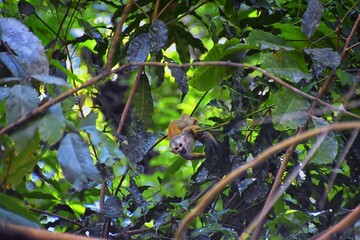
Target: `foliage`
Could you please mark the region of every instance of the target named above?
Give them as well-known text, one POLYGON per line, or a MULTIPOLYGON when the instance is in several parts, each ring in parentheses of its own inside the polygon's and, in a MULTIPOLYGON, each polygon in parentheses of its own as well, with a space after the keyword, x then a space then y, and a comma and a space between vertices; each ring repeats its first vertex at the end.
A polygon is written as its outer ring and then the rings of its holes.
MULTIPOLYGON (((137 239, 172 238, 180 223, 212 188, 229 173, 249 164, 271 146, 307 130, 330 126, 337 122, 359 121, 358 93, 360 60, 359 33, 359 5, 357 0, 261 1, 146 1, 93 1, 11 1, 0 1, 0 220, 12 223, 98 237, 137 239), (184 113, 190 114, 193 110, 201 125, 217 139, 218 147, 211 146, 206 142, 195 150, 206 151, 206 160, 187 161, 171 153, 165 135, 168 124, 184 113)), ((270 156, 261 164, 256 163, 219 192, 182 233, 189 239, 234 239, 256 223, 255 238, 282 239, 307 239, 340 222, 360 201, 360 139, 355 128, 345 131, 333 131, 301 142, 270 156), (256 218, 267 206, 270 210, 263 219, 256 218), (299 174, 284 188, 291 173, 299 174), (281 189, 280 199, 276 201, 273 191, 281 189)), ((339 239, 360 237, 354 222, 347 222, 352 227, 337 235, 339 239)))

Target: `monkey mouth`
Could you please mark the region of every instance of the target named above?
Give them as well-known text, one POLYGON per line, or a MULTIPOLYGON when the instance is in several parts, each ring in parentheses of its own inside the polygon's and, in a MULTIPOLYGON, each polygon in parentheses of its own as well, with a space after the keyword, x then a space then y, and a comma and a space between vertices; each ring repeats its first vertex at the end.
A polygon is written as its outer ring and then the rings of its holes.
POLYGON ((186 149, 184 148, 180 151, 178 152, 181 154, 186 154, 186 149))

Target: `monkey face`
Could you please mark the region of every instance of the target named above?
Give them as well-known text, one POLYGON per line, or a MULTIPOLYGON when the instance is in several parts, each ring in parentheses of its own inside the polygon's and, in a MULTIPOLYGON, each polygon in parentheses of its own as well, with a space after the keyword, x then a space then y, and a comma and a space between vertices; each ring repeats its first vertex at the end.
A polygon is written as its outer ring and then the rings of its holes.
POLYGON ((186 144, 184 136, 180 135, 176 135, 171 139, 170 144, 171 151, 177 154, 186 154, 186 144))

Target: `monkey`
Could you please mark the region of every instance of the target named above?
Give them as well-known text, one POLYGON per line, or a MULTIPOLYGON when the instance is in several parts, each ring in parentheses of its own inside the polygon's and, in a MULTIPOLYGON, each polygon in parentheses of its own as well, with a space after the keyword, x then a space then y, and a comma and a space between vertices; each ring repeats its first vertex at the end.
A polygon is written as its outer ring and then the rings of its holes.
POLYGON ((193 148, 196 140, 198 140, 204 144, 207 139, 209 141, 217 146, 217 142, 215 138, 208 132, 204 131, 200 131, 200 128, 198 124, 198 120, 189 116, 185 114, 180 118, 182 119, 175 120, 171 122, 168 128, 168 136, 170 140, 170 147, 172 152, 178 154, 185 159, 190 160, 196 160, 201 159, 206 157, 206 153, 193 153, 193 148))
POLYGON ((198 126, 198 120, 195 118, 188 116, 190 115, 184 114, 183 114, 181 118, 173 121, 169 124, 168 131, 168 135, 169 139, 172 139, 174 136, 179 135, 181 134, 184 128, 187 128, 186 131, 189 131, 189 128, 186 127, 195 126, 193 127, 198 126))

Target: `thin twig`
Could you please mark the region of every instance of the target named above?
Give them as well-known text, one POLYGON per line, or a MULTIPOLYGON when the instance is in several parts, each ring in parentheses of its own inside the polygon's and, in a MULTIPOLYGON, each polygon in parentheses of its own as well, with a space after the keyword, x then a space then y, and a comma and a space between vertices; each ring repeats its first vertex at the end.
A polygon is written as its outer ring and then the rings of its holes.
POLYGON ((356 208, 347 215, 339 222, 335 225, 314 236, 308 240, 325 240, 334 239, 331 237, 338 233, 342 232, 351 226, 353 226, 355 222, 359 220, 360 216, 360 206, 359 204, 356 208))
POLYGON ((253 160, 245 164, 234 170, 227 175, 215 185, 212 189, 208 191, 199 203, 184 217, 175 233, 175 240, 180 240, 184 238, 185 231, 188 224, 197 216, 205 210, 207 206, 211 203, 216 196, 232 182, 234 181, 249 169, 254 167, 260 164, 265 161, 269 157, 286 148, 293 144, 297 144, 317 135, 327 132, 338 130, 343 131, 351 129, 360 129, 360 121, 354 122, 336 123, 320 128, 312 129, 304 132, 295 136, 282 141, 279 143, 268 148, 255 157, 253 160))
POLYGON ((29 210, 35 212, 47 215, 56 217, 65 221, 69 222, 82 228, 84 227, 83 225, 77 222, 62 216, 57 214, 46 211, 45 211, 38 209, 30 207, 29 206, 29 210))
POLYGON ((277 83, 300 95, 301 96, 318 103, 334 111, 342 113, 357 119, 360 119, 360 116, 341 108, 333 106, 330 104, 325 102, 318 98, 303 92, 300 90, 286 83, 280 79, 260 68, 252 65, 243 64, 224 61, 215 61, 213 62, 197 62, 185 64, 166 63, 154 62, 146 62, 136 63, 132 62, 121 66, 113 70, 105 70, 98 75, 92 78, 78 87, 69 90, 55 98, 45 103, 26 115, 25 115, 20 118, 15 122, 8 125, 7 127, 0 129, 0 137, 13 131, 19 127, 42 114, 52 106, 58 103, 71 96, 76 92, 89 86, 91 86, 97 83, 103 79, 114 73, 118 73, 131 66, 156 66, 163 67, 167 66, 174 67, 187 68, 193 66, 228 66, 244 68, 256 70, 262 72, 266 76, 272 79, 277 83))
POLYGON ((107 61, 104 69, 109 71, 111 68, 112 62, 121 36, 122 30, 122 28, 127 18, 127 16, 130 11, 134 1, 133 0, 129 0, 122 13, 121 18, 119 22, 115 31, 113 39, 110 46, 107 58, 107 61))
POLYGON ((269 196, 268 200, 268 204, 264 206, 264 207, 260 213, 260 215, 251 221, 251 222, 244 231, 244 232, 240 238, 241 240, 245 240, 248 236, 259 223, 268 213, 279 198, 285 193, 286 189, 288 189, 291 184, 299 174, 302 169, 307 165, 312 157, 316 152, 325 139, 327 135, 326 131, 319 136, 311 149, 309 150, 307 155, 305 159, 300 163, 297 166, 285 180, 283 185, 278 188, 273 194, 269 196))
POLYGON ((334 184, 338 171, 341 167, 341 166, 344 161, 346 156, 354 142, 355 141, 359 131, 358 130, 354 130, 356 131, 352 132, 351 136, 346 145, 341 155, 338 160, 336 165, 332 172, 328 181, 327 188, 326 186, 321 199, 319 202, 319 208, 321 211, 324 207, 328 194, 332 188, 334 184))
MULTIPOLYGON (((268 199, 271 199, 271 195, 275 193, 275 189, 276 189, 280 186, 283 175, 285 172, 289 161, 295 150, 297 145, 293 144, 286 150, 285 156, 277 174, 275 180, 271 189, 267 200, 264 205, 263 209, 265 209, 269 203, 268 199)), ((318 92, 317 99, 319 99, 325 94, 333 80, 335 76, 335 70, 332 70, 325 81, 320 88, 318 92)), ((347 49, 346 49, 349 45, 356 31, 359 24, 360 19, 360 15, 359 15, 346 42, 343 50, 341 54, 341 61, 344 59, 347 53, 347 49)), ((318 104, 321 102, 313 100, 313 102, 309 110, 308 109, 309 116, 305 124, 298 130, 297 134, 301 134, 305 130, 306 130, 310 122, 310 118, 313 114, 313 112, 318 104)), ((256 228, 252 239, 258 239, 263 225, 265 221, 265 216, 259 223, 256 228)))

